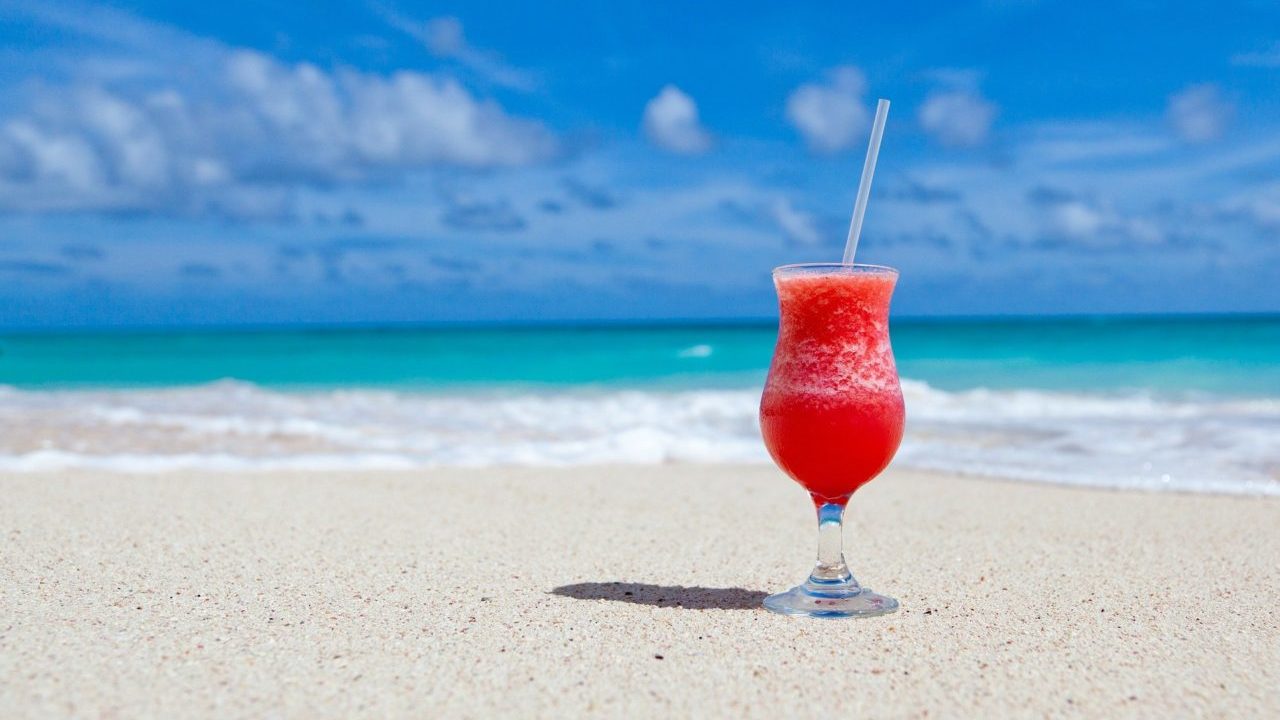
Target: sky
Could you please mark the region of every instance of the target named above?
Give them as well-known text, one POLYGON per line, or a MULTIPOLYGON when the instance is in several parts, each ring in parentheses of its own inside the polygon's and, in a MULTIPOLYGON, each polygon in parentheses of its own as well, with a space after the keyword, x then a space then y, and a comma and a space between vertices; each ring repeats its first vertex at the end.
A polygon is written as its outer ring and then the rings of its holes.
POLYGON ((0 0, 0 328, 188 325, 698 320, 769 317, 776 309, 769 271, 778 264, 840 259, 877 97, 893 102, 857 260, 901 269, 893 310, 898 316, 1280 312, 1280 7, 1273 2, 1059 2, 1027 0, 916 3, 406 2, 56 3, 0 0))

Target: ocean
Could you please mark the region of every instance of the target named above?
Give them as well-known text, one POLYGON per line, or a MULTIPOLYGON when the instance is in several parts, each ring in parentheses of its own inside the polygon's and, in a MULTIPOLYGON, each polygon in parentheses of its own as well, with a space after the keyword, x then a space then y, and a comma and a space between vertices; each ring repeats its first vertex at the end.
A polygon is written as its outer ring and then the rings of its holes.
MULTIPOLYGON (((0 470, 35 471, 71 468, 130 471, 185 469, 362 469, 511 464, 558 465, 601 463, 768 463, 755 420, 757 403, 775 338, 773 325, 419 328, 0 334, 0 470)), ((1027 480, 1121 488, 1280 495, 1280 317, 1150 318, 893 321, 892 336, 907 405, 908 433, 895 465, 1027 480)))

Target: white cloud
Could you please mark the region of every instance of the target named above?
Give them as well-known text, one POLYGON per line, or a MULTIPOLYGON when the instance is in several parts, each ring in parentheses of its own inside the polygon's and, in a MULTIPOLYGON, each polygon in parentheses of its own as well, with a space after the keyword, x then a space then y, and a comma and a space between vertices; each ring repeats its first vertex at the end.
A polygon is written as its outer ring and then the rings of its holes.
POLYGON ((1220 215, 1227 219, 1241 219, 1251 224, 1260 231, 1269 232, 1280 230, 1280 183, 1273 183, 1228 198, 1221 202, 1217 208, 1220 215))
POLYGON ((1168 101, 1166 115, 1178 136, 1187 142, 1200 143, 1215 140, 1222 136, 1234 113, 1234 106, 1224 98, 1220 89, 1215 84, 1205 83, 1190 86, 1171 96, 1168 101))
POLYGON ((8 123, 4 128, 4 141, 0 141, 6 157, 6 175, 36 182, 55 182, 73 191, 91 189, 103 183, 103 173, 96 151, 84 136, 44 129, 29 121, 21 120, 8 123))
POLYGON ((522 165, 545 158, 552 149, 551 137, 540 124, 508 116, 495 102, 478 100, 453 79, 405 71, 388 77, 347 71, 329 75, 308 64, 288 66, 253 51, 236 52, 230 63, 232 88, 240 92, 245 106, 263 122, 259 126, 276 140, 303 145, 309 155, 334 156, 335 165, 376 169, 439 164, 478 167, 522 165))
POLYGON ((816 245, 821 243, 822 238, 815 219, 811 214, 798 209, 787 198, 776 198, 769 207, 769 215, 791 242, 802 245, 816 245))
POLYGON ((915 243, 912 251, 927 252, 923 238, 939 235, 959 240, 955 249, 970 248, 976 253, 1019 247, 1011 256, 1034 258, 1036 250, 1144 253, 1155 247, 1167 248, 1171 258, 1189 248, 1203 248, 1217 243, 1249 246, 1276 232, 1278 195, 1252 192, 1280 152, 1280 143, 1268 136, 1234 139, 1212 154, 1192 153, 1155 122, 1098 121, 1041 123, 1011 128, 1001 141, 1005 160, 997 164, 982 156, 929 158, 908 168, 911 176, 937 187, 954 189, 963 195, 958 202, 932 204, 892 202, 873 208, 873 237, 894 233, 915 243), (965 218, 973 218, 983 231, 966 236, 965 218))
POLYGON ((987 141, 993 123, 998 111, 995 105, 980 95, 974 87, 953 87, 932 92, 925 100, 919 110, 918 116, 921 127, 944 145, 954 147, 973 147, 982 145, 987 141))
POLYGON ((556 150, 555 137, 539 123, 510 116, 498 104, 476 98, 455 80, 407 71, 388 76, 345 70, 331 73, 308 63, 287 64, 253 50, 226 50, 202 87, 185 84, 177 74, 164 80, 159 89, 101 83, 78 88, 44 88, 25 112, 0 121, 0 207, 38 212, 88 210, 188 215, 219 214, 240 217, 287 216, 290 192, 298 187, 388 179, 409 171, 444 166, 475 168, 528 165, 550 157, 556 150))
POLYGON ((461 22, 457 17, 446 16, 433 19, 427 22, 424 29, 423 39, 429 50, 434 54, 445 57, 451 57, 465 54, 469 49, 461 22))
POLYGON ((1152 221, 1145 218, 1124 213, 1108 202, 1100 202, 1070 194, 1041 189, 1031 194, 1031 202, 1040 210, 1044 233, 1051 237, 1089 245, 1111 245, 1118 241, 1151 245, 1163 243, 1166 238, 1165 233, 1152 221))
POLYGON ((536 88, 539 84, 537 79, 532 73, 511 66, 498 53, 473 46, 467 39, 461 19, 451 16, 436 17, 424 23, 411 20, 385 8, 378 9, 389 25, 422 43, 431 54, 438 58, 455 61, 481 78, 496 85, 527 92, 536 88))
POLYGON ((645 105, 642 124, 644 132, 651 142, 668 151, 680 154, 698 154, 707 151, 711 144, 711 136, 701 125, 697 107, 692 98, 673 85, 668 85, 645 105))
POLYGON ((1022 162, 1042 163, 1048 165, 1076 165, 1087 166, 1104 161, 1137 160, 1156 157, 1177 147, 1176 142, 1159 129, 1133 123, 1095 122, 1076 122, 1039 123, 1024 127, 1017 135, 1020 142, 1019 157, 1022 162))
POLYGON ((1269 48, 1259 51, 1239 53, 1231 57, 1231 63, 1237 66, 1271 68, 1280 68, 1280 40, 1271 44, 1269 48))
POLYGON ((1053 205, 1048 214, 1049 224, 1052 230, 1056 233, 1076 238, 1086 238, 1096 235, 1104 225, 1105 221, 1103 214, 1098 209, 1079 201, 1069 201, 1053 205))
POLYGON ((1046 213, 1047 226, 1051 235, 1087 243, 1105 243, 1105 236, 1116 235, 1147 243, 1158 243, 1164 238, 1157 228, 1148 221, 1124 216, 1110 204, 1098 204, 1081 200, 1071 200, 1050 206, 1046 213))
POLYGON ((863 73, 855 67, 843 66, 831 70, 826 83, 810 83, 799 86, 787 99, 786 117, 805 139, 811 150, 822 153, 836 153, 853 147, 869 126, 870 115, 863 98, 868 88, 863 73))

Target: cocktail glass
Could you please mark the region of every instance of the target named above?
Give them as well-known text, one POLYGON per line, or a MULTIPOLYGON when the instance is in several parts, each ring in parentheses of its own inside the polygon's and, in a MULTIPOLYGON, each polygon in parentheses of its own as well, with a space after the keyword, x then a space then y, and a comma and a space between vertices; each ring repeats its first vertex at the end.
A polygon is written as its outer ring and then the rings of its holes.
POLYGON ((849 571, 842 553, 842 516, 852 494, 886 468, 901 443, 904 424, 904 404, 889 337, 888 312, 898 272, 885 266, 844 264, 803 264, 778 267, 773 274, 780 305, 779 335, 759 409, 763 440, 776 464, 810 493, 819 520, 818 562, 806 581, 793 589, 766 597, 764 607, 779 613, 834 618, 881 615, 897 610, 898 602, 861 586, 849 571))

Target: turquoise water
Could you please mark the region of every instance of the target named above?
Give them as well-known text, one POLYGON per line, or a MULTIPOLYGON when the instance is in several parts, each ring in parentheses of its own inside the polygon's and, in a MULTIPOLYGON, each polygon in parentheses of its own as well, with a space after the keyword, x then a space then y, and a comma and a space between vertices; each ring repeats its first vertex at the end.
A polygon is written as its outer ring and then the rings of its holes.
MULTIPOLYGON (((0 335, 0 384, 24 388, 152 387, 193 385, 231 378, 270 388, 366 387, 416 389, 597 385, 613 387, 742 388, 760 384, 776 337, 772 325, 650 327, 290 330, 0 335)), ((1280 317, 1207 317, 894 322, 892 335, 901 374, 943 390, 1026 388, 1071 391, 1151 390, 1160 393, 1206 393, 1253 396, 1280 396, 1280 317)))
MULTIPOLYGON (((112 471, 431 468, 442 466, 710 463, 768 463, 757 422, 759 395, 776 336, 773 326, 287 330, 225 332, 0 335, 0 472, 75 469, 112 471)), ((907 432, 894 466, 1109 487, 1280 495, 1280 317, 1068 319, 1000 321, 895 322, 891 330, 907 409, 907 432)))

